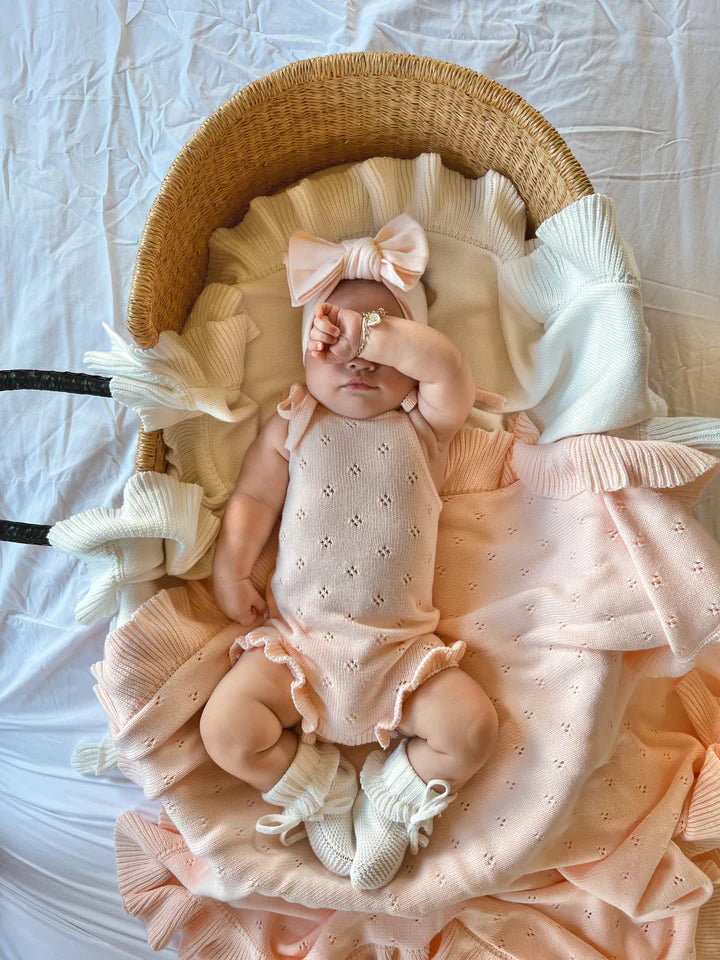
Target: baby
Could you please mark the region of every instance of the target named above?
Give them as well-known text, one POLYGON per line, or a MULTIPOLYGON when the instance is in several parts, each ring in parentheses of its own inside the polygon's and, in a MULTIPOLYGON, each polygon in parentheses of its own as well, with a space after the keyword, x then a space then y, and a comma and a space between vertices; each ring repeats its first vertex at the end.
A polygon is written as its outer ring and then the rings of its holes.
POLYGON ((428 843, 434 816, 440 814, 491 755, 497 737, 497 715, 484 690, 458 666, 466 644, 446 645, 434 632, 440 615, 431 602, 441 488, 451 441, 475 403, 475 382, 462 352, 445 336, 427 325, 427 302, 420 279, 428 258, 427 240, 419 223, 402 213, 374 237, 334 244, 298 231, 290 239, 285 261, 293 305, 303 304, 304 385, 295 384, 246 453, 236 488, 227 504, 211 578, 218 606, 250 631, 236 641, 230 656, 236 661, 206 704, 199 727, 207 752, 218 765, 262 792, 263 800, 284 809, 258 819, 257 831, 278 834, 285 845, 306 836, 320 862, 361 889, 381 888, 396 875, 409 844, 413 853, 428 843), (278 558, 265 601, 248 577, 282 510, 278 558), (377 750, 368 756, 359 776, 336 746, 378 742, 385 752, 393 735, 402 739, 389 755, 377 750), (306 829, 287 836, 302 821, 306 829))

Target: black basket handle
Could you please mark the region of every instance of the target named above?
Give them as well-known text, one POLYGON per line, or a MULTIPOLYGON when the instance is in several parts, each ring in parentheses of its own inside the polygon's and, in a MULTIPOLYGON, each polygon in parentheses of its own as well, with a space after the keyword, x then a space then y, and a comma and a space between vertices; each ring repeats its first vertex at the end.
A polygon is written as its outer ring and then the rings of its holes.
MULTIPOLYGON (((46 391, 111 397, 110 386, 110 378, 92 375, 67 372, 40 370, 17 369, 0 371, 0 391, 27 389, 46 391)), ((49 545, 48 534, 52 525, 43 525, 4 520, 0 520, 0 540, 37 545, 49 545)))

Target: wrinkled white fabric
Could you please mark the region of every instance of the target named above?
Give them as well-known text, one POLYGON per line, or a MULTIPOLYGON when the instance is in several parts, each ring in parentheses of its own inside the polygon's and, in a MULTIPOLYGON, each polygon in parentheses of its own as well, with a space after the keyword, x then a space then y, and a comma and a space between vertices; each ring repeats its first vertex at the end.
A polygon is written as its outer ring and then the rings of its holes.
MULTIPOLYGON (((429 0, 419 3, 296 0, 275 4, 260 0, 238 5, 139 0, 89 0, 68 10, 47 0, 9 4, 0 33, 0 222, 4 239, 2 367, 81 370, 84 351, 107 350, 102 320, 126 338, 125 316, 137 246, 152 202, 177 152, 212 112, 249 82, 293 60, 354 50, 384 50, 435 57, 484 73, 518 93, 553 123, 588 173, 596 190, 613 198, 622 228, 639 261, 644 317, 651 331, 650 382, 676 415, 714 417, 720 407, 718 224, 720 205, 715 90, 720 29, 714 3, 554 4, 429 0)), ((124 913, 118 893, 112 837, 115 819, 125 810, 149 807, 138 787, 120 776, 90 782, 68 767, 75 742, 102 737, 108 723, 88 681, 88 666, 101 658, 107 622, 85 627, 74 620, 73 609, 88 587, 84 563, 54 549, 2 543, 0 550, 2 653, 0 660, 0 953, 9 960, 31 956, 80 960, 150 960, 159 956, 148 946, 141 922, 124 913)), ((48 524, 96 505, 117 505, 133 468, 138 420, 134 413, 108 399, 17 392, 0 397, 6 427, 0 464, 0 510, 5 517, 48 524)), ((707 529, 720 534, 720 479, 705 492, 696 513, 707 529)), ((200 417, 168 429, 190 429, 200 417)))

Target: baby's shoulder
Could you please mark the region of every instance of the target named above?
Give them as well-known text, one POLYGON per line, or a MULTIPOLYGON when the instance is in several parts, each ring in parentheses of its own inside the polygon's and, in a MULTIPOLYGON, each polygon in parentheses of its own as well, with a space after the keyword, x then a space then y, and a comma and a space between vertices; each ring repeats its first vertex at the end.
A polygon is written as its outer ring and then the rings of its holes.
POLYGON ((289 422, 276 411, 269 419, 263 427, 261 432, 265 441, 273 446, 277 451, 286 461, 289 460, 289 452, 285 446, 288 436, 288 430, 289 422))

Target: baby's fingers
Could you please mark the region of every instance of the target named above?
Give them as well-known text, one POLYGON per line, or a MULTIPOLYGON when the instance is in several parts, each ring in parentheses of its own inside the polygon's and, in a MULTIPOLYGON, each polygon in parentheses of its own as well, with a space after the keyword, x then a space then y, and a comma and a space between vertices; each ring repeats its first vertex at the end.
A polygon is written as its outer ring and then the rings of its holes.
POLYGON ((337 336, 340 332, 339 327, 330 320, 330 318, 322 314, 318 314, 316 313, 313 319, 313 325, 315 329, 337 336))
POLYGON ((337 305, 329 303, 324 303, 316 305, 313 318, 315 322, 321 321, 323 324, 327 324, 331 327, 337 329, 337 322, 340 308, 337 305))
POLYGON ((338 338, 337 334, 334 334, 318 328, 315 324, 310 331, 310 340, 323 343, 332 344, 336 342, 338 338))

